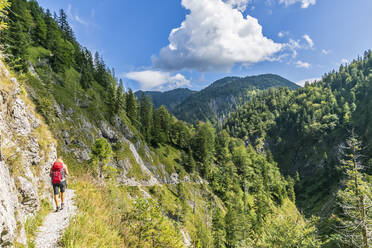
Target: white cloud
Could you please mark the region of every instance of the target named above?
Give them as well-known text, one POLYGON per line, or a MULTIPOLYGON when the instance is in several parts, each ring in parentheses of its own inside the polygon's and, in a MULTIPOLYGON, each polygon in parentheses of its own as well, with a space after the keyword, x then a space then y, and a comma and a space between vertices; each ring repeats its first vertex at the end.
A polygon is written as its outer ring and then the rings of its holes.
POLYGON ((287 6, 300 2, 298 3, 301 3, 301 8, 307 8, 311 5, 315 5, 316 4, 316 0, 281 0, 278 2, 283 3, 287 6))
MULTIPOLYGON (((199 71, 224 70, 229 69, 238 63, 255 63, 269 59, 285 46, 282 44, 276 43, 263 35, 262 28, 257 19, 247 15, 245 18, 242 13, 231 5, 221 0, 182 0, 182 5, 190 11, 180 26, 172 30, 169 36, 169 45, 161 49, 158 56, 152 56, 154 66, 163 70, 168 70, 195 69, 199 71)), ((244 2, 242 1, 233 1, 236 2, 244 2)))
POLYGON ((310 49, 311 48, 314 46, 314 42, 313 41, 308 34, 304 34, 306 35, 303 35, 303 37, 307 43, 310 49))
POLYGON ((311 84, 317 81, 319 81, 322 79, 320 78, 309 78, 311 79, 307 79, 301 80, 295 83, 298 85, 303 87, 305 84, 307 82, 311 84))
POLYGON ((81 18, 80 16, 76 14, 74 17, 75 21, 76 21, 81 24, 83 25, 87 25, 85 26, 89 25, 89 23, 81 18))
POLYGON ((344 57, 341 61, 342 64, 347 64, 350 62, 345 58, 344 57))
MULTIPOLYGON (((303 40, 300 39, 296 40, 290 38, 288 43, 286 43, 284 47, 285 47, 288 53, 288 49, 292 54, 292 58, 296 58, 298 53, 297 50, 304 49, 306 50, 309 49, 313 48, 314 44, 313 40, 311 39, 309 35, 306 34, 302 36, 303 40)), ((281 37, 285 36, 283 35, 288 35, 288 32, 284 33, 285 32, 279 32, 278 36, 281 37)))
POLYGON ((288 43, 287 42, 286 46, 292 53, 292 58, 296 58, 297 56, 297 49, 301 49, 303 48, 301 44, 300 45, 300 41, 296 40, 290 39, 288 43))
POLYGON ((311 67, 311 64, 307 62, 304 62, 300 60, 299 60, 295 62, 296 67, 301 68, 305 68, 307 69, 311 67))
POLYGON ((330 53, 330 50, 325 49, 321 49, 323 50, 321 51, 323 55, 326 55, 330 53))
POLYGON ((225 2, 229 4, 234 8, 238 9, 240 11, 244 12, 246 10, 248 3, 252 0, 225 0, 225 2))
POLYGON ((152 70, 147 70, 141 71, 132 72, 125 74, 126 78, 136 81, 140 84, 142 90, 168 90, 172 89, 186 86, 190 86, 190 81, 181 74, 177 73, 178 74, 172 75, 167 72, 156 71, 152 70))

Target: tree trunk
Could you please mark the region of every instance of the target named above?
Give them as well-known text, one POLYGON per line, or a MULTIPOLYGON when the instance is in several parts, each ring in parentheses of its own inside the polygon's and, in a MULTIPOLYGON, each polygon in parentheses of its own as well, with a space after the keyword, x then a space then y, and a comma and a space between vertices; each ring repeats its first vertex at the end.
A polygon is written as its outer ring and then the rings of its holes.
POLYGON ((366 215, 366 208, 365 204, 364 197, 362 194, 360 197, 360 209, 362 218, 361 223, 362 228, 363 244, 364 248, 369 248, 368 239, 368 229, 366 215))

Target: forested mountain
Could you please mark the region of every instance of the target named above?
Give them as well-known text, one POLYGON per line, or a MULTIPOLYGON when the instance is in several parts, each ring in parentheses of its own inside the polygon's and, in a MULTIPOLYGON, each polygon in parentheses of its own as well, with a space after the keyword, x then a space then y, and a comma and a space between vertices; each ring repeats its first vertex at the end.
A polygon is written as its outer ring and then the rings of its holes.
POLYGON ((164 92, 156 91, 144 91, 138 90, 140 91, 135 92, 135 96, 139 99, 141 99, 143 93, 147 97, 151 98, 153 104, 155 108, 159 108, 162 104, 166 107, 168 111, 170 111, 191 95, 196 92, 186 88, 178 88, 176 89, 164 92))
POLYGON ((293 90, 299 88, 299 86, 277 75, 271 74, 265 74, 263 75, 242 77, 226 77, 215 82, 206 88, 194 94, 187 98, 180 104, 173 109, 172 112, 177 118, 191 123, 199 120, 204 121, 209 121, 216 124, 221 122, 231 112, 235 110, 239 105, 247 101, 260 90, 276 87, 287 87, 293 90))
POLYGON ((371 198, 371 117, 372 53, 368 52, 348 66, 341 66, 339 71, 326 74, 320 82, 300 88, 275 74, 243 78, 226 78, 218 81, 200 92, 191 94, 180 106, 191 106, 183 109, 194 125, 179 120, 170 114, 164 106, 156 108, 145 94, 138 99, 131 89, 124 91, 123 83, 107 65, 97 52, 94 56, 77 42, 63 10, 58 15, 42 9, 36 1, 16 0, 9 1, 0 0, 0 15, 9 25, 0 22, 1 61, 0 66, 0 129, 2 136, 0 147, 0 174, 1 180, 0 201, 0 247, 33 247, 37 228, 51 208, 51 197, 43 180, 52 161, 57 154, 63 156, 71 171, 70 187, 76 190, 78 212, 58 242, 61 247, 160 247, 164 248, 193 247, 239 248, 244 247, 367 247, 371 238, 368 224, 371 220, 370 202, 371 198), (229 116, 224 126, 217 131, 210 122, 197 122, 201 119, 216 121, 215 114, 220 117, 237 107, 242 106, 229 116), (194 113, 194 105, 187 105, 191 98, 198 110, 194 113), (308 214, 306 219, 295 205, 308 214))
POLYGON ((304 87, 295 91, 290 91, 286 89, 273 89, 259 93, 237 111, 229 116, 226 122, 225 127, 232 136, 241 138, 248 144, 252 145, 259 151, 270 151, 270 152, 284 174, 299 178, 296 185, 297 205, 308 214, 315 214, 324 217, 331 217, 337 210, 337 192, 344 187, 345 174, 342 165, 345 140, 353 133, 358 137, 361 144, 359 149, 360 153, 357 157, 361 159, 359 168, 364 173, 359 180, 369 182, 372 168, 371 145, 371 124, 372 62, 372 52, 369 51, 348 65, 341 65, 338 72, 334 71, 324 75, 321 81, 304 87))

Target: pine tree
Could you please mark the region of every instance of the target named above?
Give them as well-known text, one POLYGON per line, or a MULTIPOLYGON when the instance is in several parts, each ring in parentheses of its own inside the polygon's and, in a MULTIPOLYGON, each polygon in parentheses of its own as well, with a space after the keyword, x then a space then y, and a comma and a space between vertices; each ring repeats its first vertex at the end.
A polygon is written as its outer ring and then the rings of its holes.
POLYGON ((152 137, 151 136, 152 132, 153 120, 153 107, 150 99, 144 94, 142 94, 140 102, 140 120, 141 128, 140 126, 141 132, 145 138, 147 142, 151 141, 152 137))
POLYGON ((170 130, 170 139, 171 143, 181 149, 186 150, 189 148, 190 143, 191 133, 189 128, 185 122, 181 121, 176 121, 171 125, 170 130))
POLYGON ((126 112, 128 117, 134 126, 136 127, 140 126, 138 124, 138 117, 137 102, 132 90, 133 89, 129 89, 126 98, 126 112))
POLYGON ((153 130, 153 135, 152 133, 153 138, 153 142, 154 144, 158 144, 159 143, 164 144, 169 142, 170 134, 170 128, 172 124, 171 121, 171 116, 163 105, 158 108, 158 109, 154 111, 153 130))
POLYGON ((228 146, 229 140, 229 135, 226 130, 222 130, 217 136, 216 138, 216 142, 215 147, 216 157, 217 163, 223 165, 227 162, 229 154, 228 146))
POLYGON ((210 171, 210 167, 214 156, 215 142, 215 130, 209 121, 208 123, 201 123, 198 125, 196 133, 192 141, 192 146, 193 154, 195 158, 200 164, 200 170, 204 177, 208 177, 210 171))
POLYGON ((119 84, 117 91, 116 98, 115 108, 115 112, 116 114, 120 114, 121 112, 125 112, 125 99, 124 88, 122 79, 120 79, 119 84))
POLYGON ((343 243, 352 247, 361 247, 366 248, 370 247, 372 240, 370 227, 372 220, 372 213, 370 209, 372 206, 372 196, 371 185, 367 182, 366 175, 363 174, 364 167, 363 162, 361 142, 358 140, 353 130, 351 136, 346 141, 345 145, 341 147, 341 153, 343 157, 341 160, 341 168, 345 171, 346 177, 345 189, 339 191, 338 195, 339 199, 339 203, 342 209, 341 220, 341 225, 339 228, 341 239, 343 243))
POLYGON ((214 239, 213 243, 215 248, 226 248, 226 229, 224 217, 222 212, 219 208, 215 208, 213 212, 213 216, 212 221, 213 222, 212 229, 213 239, 214 239))
POLYGON ((94 66, 95 70, 94 77, 97 82, 104 87, 107 87, 109 83, 109 81, 107 75, 106 66, 102 58, 100 57, 98 52, 95 53, 94 62, 94 66))
POLYGON ((33 41, 36 45, 43 46, 44 46, 46 41, 47 35, 47 26, 43 18, 44 14, 42 10, 36 1, 30 1, 28 3, 31 14, 33 17, 35 23, 32 34, 33 36, 33 41))
POLYGON ((67 19, 67 15, 63 9, 60 9, 58 20, 58 22, 59 26, 63 33, 63 39, 66 40, 70 41, 70 42, 74 41, 74 35, 72 29, 69 24, 67 19))
POLYGON ((110 117, 114 116, 116 108, 116 101, 117 97, 116 95, 117 91, 116 87, 115 82, 112 81, 108 86, 106 89, 106 102, 109 108, 110 117))
POLYGON ((18 71, 25 71, 27 70, 26 63, 26 59, 25 59, 27 52, 28 41, 27 36, 21 21, 16 21, 16 22, 12 24, 7 32, 9 32, 9 35, 7 36, 8 40, 8 44, 10 45, 7 51, 8 53, 13 55, 6 61, 12 66, 12 68, 18 71))
POLYGON ((79 61, 76 63, 80 65, 81 75, 80 82, 81 86, 85 89, 87 89, 91 87, 94 79, 93 76, 93 69, 92 58, 89 50, 85 48, 84 47, 80 53, 80 57, 79 55, 77 58, 79 61))

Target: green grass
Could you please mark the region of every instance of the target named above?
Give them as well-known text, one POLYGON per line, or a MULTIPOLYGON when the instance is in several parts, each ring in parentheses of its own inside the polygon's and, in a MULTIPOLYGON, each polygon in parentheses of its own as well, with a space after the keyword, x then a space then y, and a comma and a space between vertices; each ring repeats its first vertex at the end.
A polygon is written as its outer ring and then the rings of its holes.
POLYGON ((42 223, 45 217, 49 214, 52 209, 52 205, 51 204, 48 200, 44 199, 41 202, 41 208, 37 214, 33 217, 27 219, 25 226, 25 228, 27 239, 27 244, 29 248, 33 248, 35 247, 35 243, 34 242, 37 232, 38 228, 42 223))
POLYGON ((125 143, 126 142, 121 142, 114 147, 114 149, 116 156, 117 160, 122 160, 129 159, 129 161, 132 167, 131 167, 126 176, 129 178, 134 178, 137 180, 148 180, 151 178, 150 177, 147 173, 143 171, 141 167, 137 162, 131 150, 130 149, 129 144, 125 143))
POLYGON ((178 164, 175 160, 180 160, 180 154, 178 150, 168 145, 159 145, 159 147, 155 149, 154 148, 155 153, 158 157, 156 162, 163 164, 165 166, 165 170, 169 175, 176 172, 176 168, 178 164))
POLYGON ((67 248, 88 247, 97 247, 108 248, 123 247, 123 239, 120 232, 122 230, 121 219, 122 212, 127 211, 130 201, 125 190, 122 188, 118 188, 113 184, 108 184, 101 186, 93 183, 91 178, 87 177, 83 177, 73 184, 73 186, 76 190, 76 201, 79 211, 77 215, 72 219, 61 240, 60 245, 67 248))

